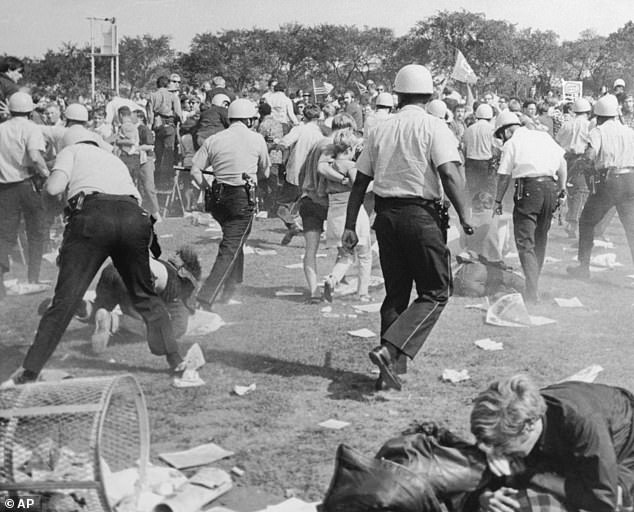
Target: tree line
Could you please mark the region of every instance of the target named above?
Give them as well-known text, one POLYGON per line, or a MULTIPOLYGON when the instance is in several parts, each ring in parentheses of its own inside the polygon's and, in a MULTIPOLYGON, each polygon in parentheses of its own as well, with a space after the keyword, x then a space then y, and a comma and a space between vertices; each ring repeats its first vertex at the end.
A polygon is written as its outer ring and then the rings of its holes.
MULTIPOLYGON (((601 36, 590 30, 583 31, 575 41, 561 41, 556 32, 520 28, 504 20, 489 19, 483 14, 464 11, 443 11, 419 21, 404 36, 396 37, 392 29, 325 24, 310 26, 297 23, 283 24, 276 31, 257 28, 228 30, 195 34, 187 52, 177 52, 171 48, 169 35, 126 36, 119 42, 121 85, 129 94, 154 88, 156 77, 178 71, 189 85, 199 85, 215 75, 222 75, 235 91, 261 90, 270 76, 285 81, 291 89, 310 89, 313 80, 330 82, 339 90, 370 79, 390 85, 397 70, 406 63, 419 63, 430 67, 436 80, 441 83, 450 76, 458 49, 463 53, 479 78, 476 88, 479 92, 490 90, 503 94, 526 96, 533 86, 538 96, 557 89, 562 79, 583 81, 585 94, 597 93, 602 85, 611 86, 614 79, 623 78, 627 84, 634 84, 634 23, 630 21, 609 36, 601 36)), ((27 59, 27 80, 49 91, 75 97, 90 90, 90 47, 64 42, 58 50, 48 50, 41 59, 27 59)), ((98 87, 103 89, 109 84, 110 68, 107 59, 97 58, 96 74, 98 87)))

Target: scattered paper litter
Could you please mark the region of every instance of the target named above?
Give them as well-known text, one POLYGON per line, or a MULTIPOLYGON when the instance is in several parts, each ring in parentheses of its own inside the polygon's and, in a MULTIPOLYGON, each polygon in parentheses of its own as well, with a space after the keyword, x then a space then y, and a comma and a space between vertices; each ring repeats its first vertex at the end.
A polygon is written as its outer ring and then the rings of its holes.
POLYGON ((325 318, 340 318, 341 316, 340 314, 327 312, 322 314, 322 316, 325 318))
POLYGON ((550 256, 546 256, 544 260, 544 263, 557 263, 562 261, 561 259, 552 257, 550 256))
POLYGON ((373 313, 380 312, 380 309, 382 305, 382 303, 373 303, 371 304, 363 304, 353 305, 353 307, 356 311, 368 313, 373 313))
POLYGON ((243 245, 243 253, 246 255, 254 254, 255 252, 253 247, 245 245, 244 247, 243 245))
POLYGON ((159 458, 174 467, 180 469, 194 467, 212 463, 218 460, 232 456, 234 452, 228 451, 214 443, 208 443, 184 451, 163 453, 159 454, 159 458))
POLYGON ((163 234, 158 236, 160 237, 158 238, 164 239, 169 238, 173 238, 174 235, 172 234, 163 234))
POLYGON ((13 296, 18 295, 26 295, 40 293, 50 289, 52 285, 44 283, 19 283, 17 279, 3 281, 6 289, 7 295, 13 296))
POLYGON ((239 477, 242 477, 245 473, 246 472, 242 469, 236 466, 235 466, 229 471, 239 477))
POLYGON ((332 306, 325 306, 320 309, 320 312, 324 313, 328 313, 332 312, 332 306))
POLYGON ((535 315, 530 315, 530 317, 531 325, 536 326, 548 325, 557 323, 557 321, 543 316, 535 315))
POLYGON ((243 302, 239 300, 235 299, 230 299, 224 304, 227 305, 239 305, 243 304, 243 302))
POLYGON ((216 331, 222 326, 226 325, 222 318, 218 314, 202 310, 196 310, 194 315, 190 315, 187 328, 186 335, 193 336, 205 335, 216 331))
MULTIPOLYGON (((326 258, 327 256, 327 254, 325 253, 317 253, 316 256, 316 258, 326 258)), ((301 259, 303 260, 304 259, 304 255, 301 255, 301 259)))
POLYGON ((205 385, 205 381, 200 377, 197 370, 193 369, 185 369, 181 377, 174 377, 172 384, 175 388, 180 388, 199 387, 205 385))
POLYGON ((57 251, 53 251, 42 255, 42 258, 54 265, 56 264, 57 260, 58 253, 57 251))
POLYGON ((236 395, 240 396, 244 396, 256 390, 256 383, 253 383, 247 386, 235 385, 233 389, 233 391, 236 395))
POLYGON ((376 336, 376 333, 366 328, 363 328, 355 330, 349 331, 346 333, 354 337, 367 338, 371 338, 376 336))
POLYGON ((277 251, 273 249, 265 249, 257 247, 254 250, 254 251, 256 255, 264 256, 275 255, 277 254, 277 251))
POLYGON ((198 343, 194 343, 188 350, 182 363, 185 368, 190 369, 196 370, 203 366, 206 362, 202 351, 198 343))
POLYGON ((275 292, 275 296, 281 297, 284 296, 302 296, 304 293, 302 291, 292 290, 279 290, 275 292))
POLYGON ((630 275, 627 275, 628 278, 630 278, 634 279, 634 274, 630 275))
POLYGON ((295 497, 292 497, 283 502, 276 505, 268 506, 264 509, 256 512, 317 512, 317 505, 320 503, 309 503, 295 497))
POLYGON ((447 381, 453 383, 457 383, 465 381, 470 379, 470 375, 466 369, 460 371, 452 369, 444 369, 442 375, 442 380, 447 381))
POLYGON ((486 318, 486 323, 497 326, 510 327, 523 327, 531 325, 531 320, 523 300, 521 294, 517 293, 503 295, 488 308, 486 318))
POLYGON ((303 263, 292 263, 294 264, 289 264, 284 266, 285 268, 290 269, 302 269, 303 267, 303 263))
POLYGON ((622 264, 617 262, 615 253, 607 253, 603 254, 600 254, 592 257, 590 261, 590 265, 598 267, 615 268, 613 267, 623 266, 622 264))
POLYGON ((475 340, 474 344, 478 347, 484 350, 489 351, 496 351, 503 350, 503 343, 494 341, 489 338, 475 340))
POLYGON ((608 249, 612 249, 615 247, 613 242, 610 242, 602 240, 594 240, 593 243, 594 247, 599 248, 608 249))
POLYGON ((266 211, 261 211, 256 214, 256 218, 265 219, 269 218, 268 217, 268 212, 266 211))
POLYGON ((576 297, 568 299, 569 298, 555 298, 554 300, 559 307, 566 308, 580 308, 584 307, 580 300, 576 297))
POLYGON ((603 371, 603 367, 597 364, 593 364, 560 381, 560 382, 571 381, 577 381, 586 382, 590 383, 595 381, 599 373, 603 371))
POLYGON ((324 428, 334 429, 336 430, 344 428, 350 425, 350 423, 334 419, 330 419, 317 424, 320 426, 324 428))

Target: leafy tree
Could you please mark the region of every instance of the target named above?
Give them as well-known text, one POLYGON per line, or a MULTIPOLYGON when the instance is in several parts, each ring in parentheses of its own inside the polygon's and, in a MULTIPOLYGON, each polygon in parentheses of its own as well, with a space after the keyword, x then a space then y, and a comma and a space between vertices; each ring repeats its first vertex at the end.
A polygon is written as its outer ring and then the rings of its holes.
POLYGON ((151 81, 155 79, 161 74, 169 73, 174 59, 174 52, 170 45, 170 37, 166 35, 155 37, 148 34, 140 36, 122 38, 119 44, 120 68, 121 80, 127 82, 130 88, 130 94, 136 90, 143 89, 151 85, 151 81))

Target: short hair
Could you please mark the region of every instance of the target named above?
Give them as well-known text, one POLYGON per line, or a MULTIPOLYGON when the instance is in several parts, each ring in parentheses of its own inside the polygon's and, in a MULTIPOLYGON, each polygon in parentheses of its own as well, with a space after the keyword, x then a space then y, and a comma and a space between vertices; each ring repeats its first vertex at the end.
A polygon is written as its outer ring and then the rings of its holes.
POLYGON ((261 102, 258 107, 259 116, 264 117, 271 114, 272 110, 271 111, 271 106, 267 103, 265 102, 261 102))
POLYGON ((420 103, 425 104, 429 102, 432 98, 434 94, 428 93, 430 94, 417 94, 401 93, 397 93, 398 95, 400 104, 404 106, 405 105, 416 103, 420 103))
POLYGON ((333 131, 347 128, 351 128, 356 131, 357 125, 353 117, 346 113, 339 113, 333 117, 332 124, 332 129, 333 131))
POLYGON ((49 110, 47 109, 52 108, 56 109, 61 115, 61 109, 60 105, 56 102, 51 102, 46 105, 45 110, 49 110))
POLYGON ((183 245, 177 250, 177 254, 179 255, 183 262, 186 269, 193 275, 195 279, 199 280, 201 276, 202 272, 201 267, 199 260, 198 255, 194 247, 190 245, 183 245))
POLYGON ((25 66, 23 61, 16 57, 10 56, 6 56, 8 57, 0 58, 0 73, 5 73, 8 71, 23 70, 25 66))
POLYGON ((322 111, 323 111, 325 116, 327 117, 331 117, 335 115, 337 111, 337 108, 331 103, 327 103, 322 107, 322 111))
POLYGON ((93 119, 98 115, 105 117, 106 115, 105 107, 98 107, 94 109, 93 109, 91 113, 91 118, 93 119))
POLYGON ((351 98, 355 99, 355 95, 354 91, 350 90, 346 90, 343 95, 344 97, 347 94, 349 94, 351 98))
POLYGON ((160 76, 157 80, 156 85, 157 83, 157 88, 164 88, 168 86, 170 81, 168 76, 160 76))
POLYGON ((316 105, 312 104, 308 104, 304 109, 304 110, 303 114, 305 118, 310 120, 319 118, 321 113, 321 112, 320 108, 316 105))
POLYGON ((508 107, 511 112, 520 112, 522 108, 522 105, 519 99, 515 98, 511 98, 508 102, 508 107))
POLYGON ((336 156, 348 150, 348 149, 355 148, 361 141, 361 139, 355 135, 354 131, 350 128, 348 129, 340 130, 335 133, 333 137, 334 155, 336 156))
POLYGON ((524 102, 523 107, 524 109, 528 108, 529 105, 534 104, 537 109, 537 103, 535 100, 529 99, 524 102))
POLYGON ((471 414, 471 431, 478 441, 492 447, 504 448, 508 442, 523 435, 526 427, 543 416, 546 410, 546 404, 537 386, 527 375, 518 374, 509 378, 493 382, 488 388, 476 397, 471 414))
POLYGON ((274 91, 276 92, 285 91, 286 87, 285 83, 279 82, 274 85, 274 91))
POLYGON ((141 108, 140 108, 132 110, 134 111, 132 112, 137 115, 138 118, 142 120, 142 121, 144 124, 147 120, 146 112, 141 108))
POLYGON ((121 106, 117 111, 120 116, 130 116, 132 112, 129 106, 124 106, 121 106))
POLYGON ((226 85, 225 79, 221 76, 214 76, 212 80, 213 85, 217 87, 222 87, 223 89, 226 85))
POLYGON ((269 87, 277 83, 279 81, 275 78, 271 78, 268 82, 268 85, 269 87))

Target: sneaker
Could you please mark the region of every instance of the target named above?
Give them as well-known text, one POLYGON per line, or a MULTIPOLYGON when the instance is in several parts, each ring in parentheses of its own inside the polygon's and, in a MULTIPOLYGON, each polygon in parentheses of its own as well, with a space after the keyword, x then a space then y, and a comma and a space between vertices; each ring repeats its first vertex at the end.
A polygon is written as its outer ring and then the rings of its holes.
POLYGON ((95 317, 95 330, 91 338, 92 349, 94 353, 100 354, 106 349, 111 334, 112 320, 112 316, 110 312, 103 308, 97 310, 95 317))
POLYGON ((583 279, 585 280, 590 279, 590 274, 589 267, 584 265, 580 265, 575 267, 570 266, 566 268, 567 274, 573 278, 579 279, 583 279))
POLYGON ((330 303, 334 302, 333 301, 334 284, 331 277, 328 277, 325 281, 323 287, 323 296, 326 301, 330 303))

